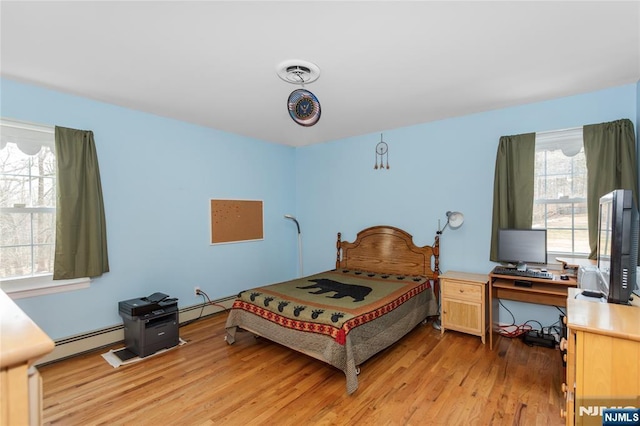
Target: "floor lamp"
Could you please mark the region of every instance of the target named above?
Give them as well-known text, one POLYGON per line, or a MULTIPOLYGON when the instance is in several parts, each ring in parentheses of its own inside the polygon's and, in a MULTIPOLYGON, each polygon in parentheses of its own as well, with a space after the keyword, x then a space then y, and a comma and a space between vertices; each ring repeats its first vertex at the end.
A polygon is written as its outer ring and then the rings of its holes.
POLYGON ((299 223, 295 217, 289 214, 285 214, 284 218, 294 221, 297 227, 298 237, 298 250, 299 272, 299 277, 303 277, 303 269, 302 246, 302 242, 301 229, 299 223))
MULTIPOLYGON (((457 212, 447 211, 446 213, 447 219, 446 223, 442 229, 440 229, 440 222, 438 219, 438 225, 437 238, 439 238, 447 227, 455 230, 462 226, 464 222, 464 216, 461 212, 457 212)), ((440 322, 441 298, 439 294, 438 299, 438 317, 432 324, 434 328, 440 330, 441 320, 440 322)))

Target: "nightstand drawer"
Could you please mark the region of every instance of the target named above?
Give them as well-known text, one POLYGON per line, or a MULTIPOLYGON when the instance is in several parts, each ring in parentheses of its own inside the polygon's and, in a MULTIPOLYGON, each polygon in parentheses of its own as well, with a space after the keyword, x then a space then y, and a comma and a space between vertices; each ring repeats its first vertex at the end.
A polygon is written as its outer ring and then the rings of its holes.
POLYGON ((484 288, 482 285, 474 284, 461 281, 451 280, 447 280, 446 285, 442 286, 442 298, 449 298, 462 299, 470 301, 481 302, 484 288))

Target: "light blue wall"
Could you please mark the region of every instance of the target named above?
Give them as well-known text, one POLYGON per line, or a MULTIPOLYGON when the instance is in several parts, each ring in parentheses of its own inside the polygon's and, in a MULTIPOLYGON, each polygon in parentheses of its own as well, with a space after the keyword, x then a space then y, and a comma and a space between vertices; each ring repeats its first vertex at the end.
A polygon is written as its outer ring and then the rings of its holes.
MULTIPOLYGON (((441 240, 441 270, 487 272, 495 265, 488 260, 495 153, 500 135, 560 129, 630 117, 637 129, 640 87, 633 84, 592 93, 403 128, 382 130, 390 151, 390 170, 374 170, 374 147, 380 139, 380 132, 296 149, 255 140, 2 79, 0 83, 0 116, 95 131, 106 209, 111 272, 95 280, 88 290, 17 300, 18 304, 54 339, 121 323, 117 310, 117 301, 161 291, 179 298, 181 307, 199 302, 191 293, 197 284, 213 299, 229 296, 249 287, 291 278, 297 274, 296 226, 282 218, 286 212, 296 215, 302 227, 305 275, 335 267, 335 234, 342 231, 344 240, 352 241, 359 229, 380 224, 395 225, 413 234, 416 244, 432 244, 439 221, 444 224, 446 210, 459 210, 465 214, 465 223, 459 230, 445 230, 441 240), (208 199, 221 197, 265 200, 265 241, 211 247, 208 242, 208 199)), ((520 323, 533 318, 549 325, 558 319, 555 308, 505 301, 520 323)), ((511 320, 505 311, 500 312, 503 323, 511 320)))
POLYGON ((284 214, 294 212, 295 149, 222 132, 3 79, 0 83, 1 116, 31 122, 92 130, 95 135, 106 211, 110 272, 94 280, 90 289, 16 300, 18 304, 53 340, 121 323, 117 302, 161 291, 179 299, 179 307, 194 305, 202 300, 192 294, 197 284, 213 299, 234 295, 245 288, 291 278, 296 275, 297 258, 295 226, 283 218, 284 214), (255 199, 264 201, 265 237, 263 241, 211 246, 209 242, 209 198, 255 199))
MULTIPOLYGON (((384 130, 384 139, 389 145, 390 170, 374 170, 374 149, 381 136, 377 133, 297 149, 297 181, 296 212, 303 228, 305 273, 312 273, 333 267, 335 260, 335 234, 342 231, 344 240, 353 241, 357 231, 369 226, 384 224, 396 226, 412 234, 416 244, 432 244, 440 220, 444 225, 446 210, 460 211, 465 214, 465 224, 457 230, 445 230, 441 239, 441 271, 453 270, 488 273, 495 265, 489 259, 495 155, 499 136, 561 129, 625 118, 637 121, 637 89, 635 84, 592 93, 391 130, 384 130)), ((514 313, 518 322, 536 318, 546 326, 558 320, 558 311, 554 308, 506 301, 505 305, 514 313)), ((501 322, 511 322, 511 317, 504 310, 500 315, 501 322)))

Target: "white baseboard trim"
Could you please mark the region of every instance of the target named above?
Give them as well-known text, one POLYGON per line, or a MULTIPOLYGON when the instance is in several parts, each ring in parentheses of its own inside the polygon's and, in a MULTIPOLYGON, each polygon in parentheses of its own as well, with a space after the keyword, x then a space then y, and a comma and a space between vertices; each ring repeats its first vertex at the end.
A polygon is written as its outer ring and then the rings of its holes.
MULTIPOLYGON (((124 325, 120 324, 72 336, 55 341, 55 347, 53 351, 36 362, 36 366, 47 364, 120 342, 124 342, 124 325)), ((181 325, 199 318, 222 312, 223 308, 230 309, 236 296, 230 296, 222 299, 215 300, 203 306, 202 304, 186 307, 179 310, 179 322, 181 325)))

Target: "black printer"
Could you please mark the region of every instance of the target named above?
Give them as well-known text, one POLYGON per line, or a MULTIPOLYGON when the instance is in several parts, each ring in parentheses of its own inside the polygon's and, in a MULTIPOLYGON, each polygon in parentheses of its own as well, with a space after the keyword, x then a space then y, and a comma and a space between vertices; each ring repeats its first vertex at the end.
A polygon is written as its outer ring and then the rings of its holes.
POLYGON ((177 300, 163 293, 155 293, 149 296, 119 302, 119 314, 123 318, 126 349, 140 357, 145 357, 162 349, 174 347, 179 344, 179 331, 177 300))
POLYGON ((121 316, 125 315, 129 317, 145 317, 150 318, 158 315, 177 311, 177 298, 171 298, 166 294, 158 292, 146 297, 138 298, 119 302, 119 311, 121 316))

